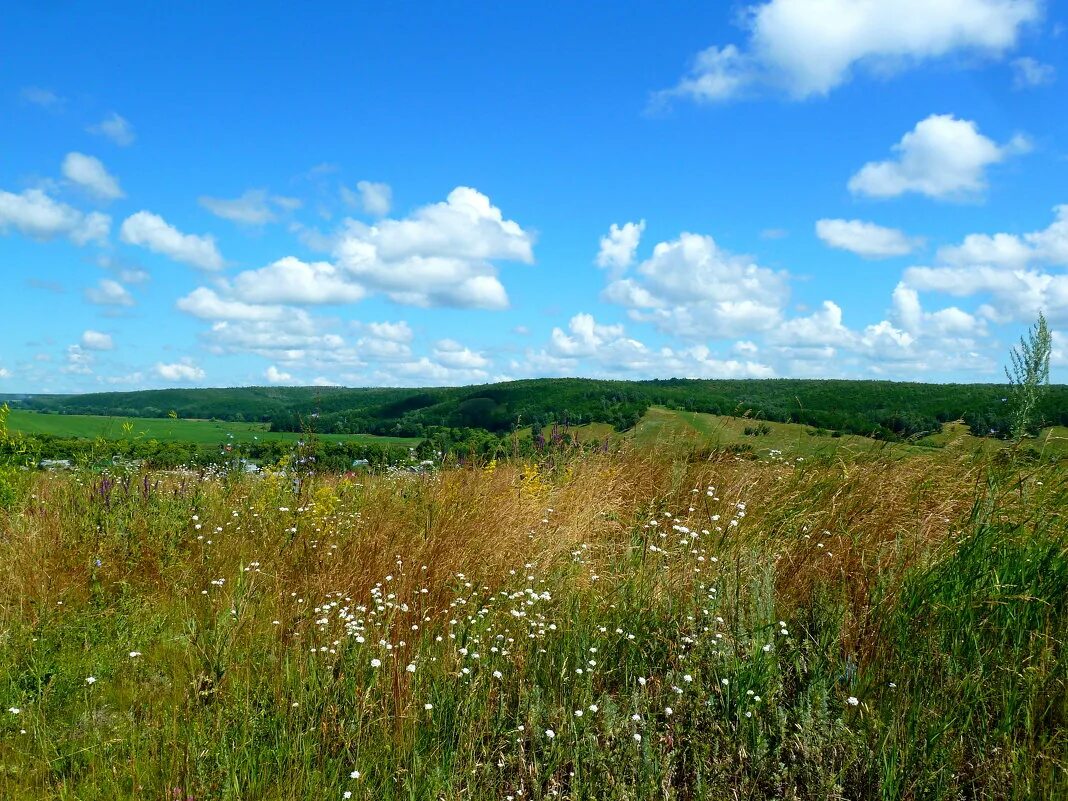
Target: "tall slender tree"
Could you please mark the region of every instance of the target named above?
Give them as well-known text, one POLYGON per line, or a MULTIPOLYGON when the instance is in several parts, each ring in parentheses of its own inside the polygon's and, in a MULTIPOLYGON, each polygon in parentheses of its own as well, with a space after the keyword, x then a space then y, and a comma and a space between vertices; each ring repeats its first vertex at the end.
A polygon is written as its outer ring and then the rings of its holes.
POLYGON ((1005 368, 1011 389, 1012 436, 1017 441, 1036 430, 1039 423, 1037 415, 1039 402, 1048 390, 1052 344, 1051 335, 1044 314, 1040 311, 1037 321, 1020 340, 1019 344, 1010 351, 1011 365, 1005 368))

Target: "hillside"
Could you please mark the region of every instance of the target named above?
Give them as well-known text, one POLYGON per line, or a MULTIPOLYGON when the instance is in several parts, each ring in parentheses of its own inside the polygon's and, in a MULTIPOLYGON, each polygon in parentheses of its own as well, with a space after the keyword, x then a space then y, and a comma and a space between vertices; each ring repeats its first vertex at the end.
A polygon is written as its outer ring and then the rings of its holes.
MULTIPOLYGON (((70 395, 25 395, 8 397, 13 408, 51 413, 163 418, 170 416, 269 425, 273 431, 302 431, 310 429, 322 434, 368 434, 421 438, 437 427, 482 429, 498 433, 529 425, 538 428, 555 421, 576 425, 605 422, 618 430, 632 429, 652 405, 705 414, 744 416, 766 421, 803 423, 818 428, 891 440, 937 433, 942 423, 963 419, 976 434, 999 434, 1007 429, 1004 384, 928 384, 899 382, 780 379, 756 380, 693 380, 612 381, 585 379, 534 379, 486 385, 438 388, 255 387, 214 389, 176 389, 70 395)), ((1068 386, 1053 386, 1040 413, 1046 425, 1068 425, 1068 386)))

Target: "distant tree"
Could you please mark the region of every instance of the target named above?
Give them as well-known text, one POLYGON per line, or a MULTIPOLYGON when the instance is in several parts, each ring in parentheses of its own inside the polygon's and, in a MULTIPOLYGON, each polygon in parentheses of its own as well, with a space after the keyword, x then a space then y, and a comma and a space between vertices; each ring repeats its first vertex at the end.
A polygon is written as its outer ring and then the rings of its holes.
POLYGON ((1038 424, 1037 411, 1039 402, 1048 391, 1052 340, 1044 314, 1040 312, 1037 321, 1020 340, 1019 344, 1010 351, 1011 365, 1005 369, 1011 390, 1011 429, 1013 438, 1018 440, 1035 430, 1038 424))

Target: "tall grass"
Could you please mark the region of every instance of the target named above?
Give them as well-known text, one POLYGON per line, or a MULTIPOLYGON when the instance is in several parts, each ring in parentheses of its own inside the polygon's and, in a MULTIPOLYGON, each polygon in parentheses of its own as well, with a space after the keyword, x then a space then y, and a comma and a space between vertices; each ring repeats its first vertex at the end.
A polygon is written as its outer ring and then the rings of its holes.
POLYGON ((1068 798, 1065 653, 1068 570, 1065 473, 1055 465, 1000 464, 942 452, 903 459, 873 454, 841 460, 759 461, 723 455, 697 461, 635 451, 584 455, 542 464, 513 462, 415 475, 317 476, 295 488, 286 476, 25 475, 3 520, 0 556, 0 799, 26 799, 397 799, 1068 798))

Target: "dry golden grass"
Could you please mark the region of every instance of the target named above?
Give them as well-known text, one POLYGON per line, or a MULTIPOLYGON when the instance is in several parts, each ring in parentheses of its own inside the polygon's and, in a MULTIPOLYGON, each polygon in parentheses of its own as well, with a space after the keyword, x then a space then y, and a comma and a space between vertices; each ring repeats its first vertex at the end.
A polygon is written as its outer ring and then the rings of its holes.
POLYGON ((1068 587, 1063 518, 1064 474, 1053 466, 1008 466, 946 450, 904 458, 879 453, 791 461, 625 448, 616 452, 563 454, 538 464, 518 460, 430 472, 307 477, 297 491, 286 476, 25 474, 19 505, 0 519, 0 704, 21 710, 1 719, 0 778, 0 798, 154 798, 180 787, 195 799, 338 797, 344 788, 361 798, 499 798, 525 787, 526 798, 607 797, 719 798, 740 786, 745 797, 868 798, 985 797, 998 797, 1024 774, 1038 791, 1064 786, 1042 772, 1064 742, 1063 587, 1068 587), (910 652, 912 619, 929 613, 923 640, 910 652), (945 718, 955 727, 945 748, 937 731, 945 718), (976 578, 956 586, 957 561, 976 578), (361 785, 346 779, 354 766, 370 775, 361 785), (894 764, 878 761, 891 741, 894 764), (975 545, 982 530, 998 534, 975 545))

